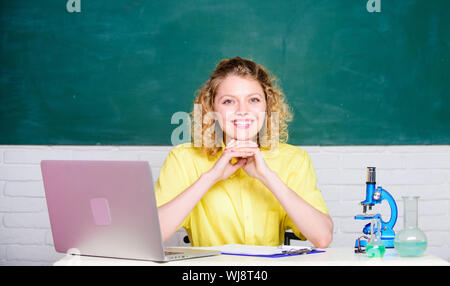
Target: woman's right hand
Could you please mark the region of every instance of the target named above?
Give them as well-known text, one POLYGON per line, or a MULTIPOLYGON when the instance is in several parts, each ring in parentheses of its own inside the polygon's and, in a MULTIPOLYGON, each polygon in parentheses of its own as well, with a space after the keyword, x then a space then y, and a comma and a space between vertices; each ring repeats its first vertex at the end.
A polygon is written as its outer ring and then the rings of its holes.
POLYGON ((231 176, 235 171, 246 163, 246 158, 254 154, 248 151, 242 151, 230 149, 226 149, 211 169, 203 174, 190 186, 174 198, 158 208, 158 211, 163 241, 165 241, 175 233, 185 219, 203 196, 214 184, 231 176), (231 160, 236 157, 239 161, 231 165, 231 160))
POLYGON ((249 157, 253 155, 251 152, 241 151, 229 149, 225 149, 219 159, 216 163, 208 172, 212 179, 216 182, 227 179, 229 177, 239 168, 246 164, 246 157, 249 157), (231 162, 233 157, 239 160, 233 165, 231 162))

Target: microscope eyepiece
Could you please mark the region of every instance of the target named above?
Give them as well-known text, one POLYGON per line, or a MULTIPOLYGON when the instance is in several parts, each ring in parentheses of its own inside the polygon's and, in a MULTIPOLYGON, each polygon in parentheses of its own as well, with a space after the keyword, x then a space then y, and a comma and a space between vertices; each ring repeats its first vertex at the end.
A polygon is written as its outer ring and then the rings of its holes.
POLYGON ((376 184, 376 167, 367 167, 367 184, 376 184))

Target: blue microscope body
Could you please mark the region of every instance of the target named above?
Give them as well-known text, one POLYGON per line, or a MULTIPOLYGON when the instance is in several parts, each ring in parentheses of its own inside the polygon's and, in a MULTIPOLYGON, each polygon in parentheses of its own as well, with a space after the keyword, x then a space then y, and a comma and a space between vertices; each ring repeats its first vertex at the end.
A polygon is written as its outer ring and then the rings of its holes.
MULTIPOLYGON (((398 217, 398 211, 396 203, 392 195, 380 186, 376 187, 375 176, 375 167, 367 167, 368 170, 366 186, 366 199, 360 203, 363 207, 363 214, 354 216, 356 220, 370 220, 376 218, 380 219, 381 225, 381 230, 374 229, 374 232, 381 231, 381 240, 386 248, 394 248, 395 233, 393 229, 398 217), (387 200, 391 211, 390 219, 387 222, 382 219, 380 214, 370 215, 366 214, 368 206, 370 211, 374 205, 379 204, 384 200, 387 200)), ((363 234, 370 236, 370 223, 363 228, 363 234)), ((360 246, 364 247, 367 245, 367 241, 363 240, 359 240, 360 246)), ((358 247, 358 238, 355 243, 355 247, 358 247)))

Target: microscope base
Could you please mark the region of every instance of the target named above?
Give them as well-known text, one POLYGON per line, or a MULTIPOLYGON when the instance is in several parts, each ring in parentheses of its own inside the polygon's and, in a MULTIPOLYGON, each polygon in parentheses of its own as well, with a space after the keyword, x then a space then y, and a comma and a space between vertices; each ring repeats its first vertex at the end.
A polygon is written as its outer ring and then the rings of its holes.
MULTIPOLYGON (((387 248, 394 248, 394 240, 393 238, 383 239, 383 236, 381 239, 386 249, 387 248)), ((365 240, 360 240, 360 245, 361 247, 365 247, 366 246, 368 242, 365 240)), ((359 247, 358 246, 358 239, 356 239, 355 242, 355 248, 359 247)))

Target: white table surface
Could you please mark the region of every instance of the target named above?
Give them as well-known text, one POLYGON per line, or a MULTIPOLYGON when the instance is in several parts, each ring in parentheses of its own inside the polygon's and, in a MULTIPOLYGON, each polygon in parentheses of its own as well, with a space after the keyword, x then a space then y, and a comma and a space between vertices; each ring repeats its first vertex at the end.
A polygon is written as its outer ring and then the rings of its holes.
POLYGON ((253 257, 242 256, 222 255, 160 263, 148 261, 107 258, 68 255, 53 264, 56 266, 409 266, 450 266, 450 263, 441 258, 426 253, 420 257, 401 257, 396 253, 395 249, 387 249, 383 258, 369 258, 364 254, 358 254, 354 253, 354 248, 348 247, 334 247, 325 249, 325 253, 320 253, 277 258, 253 257))

